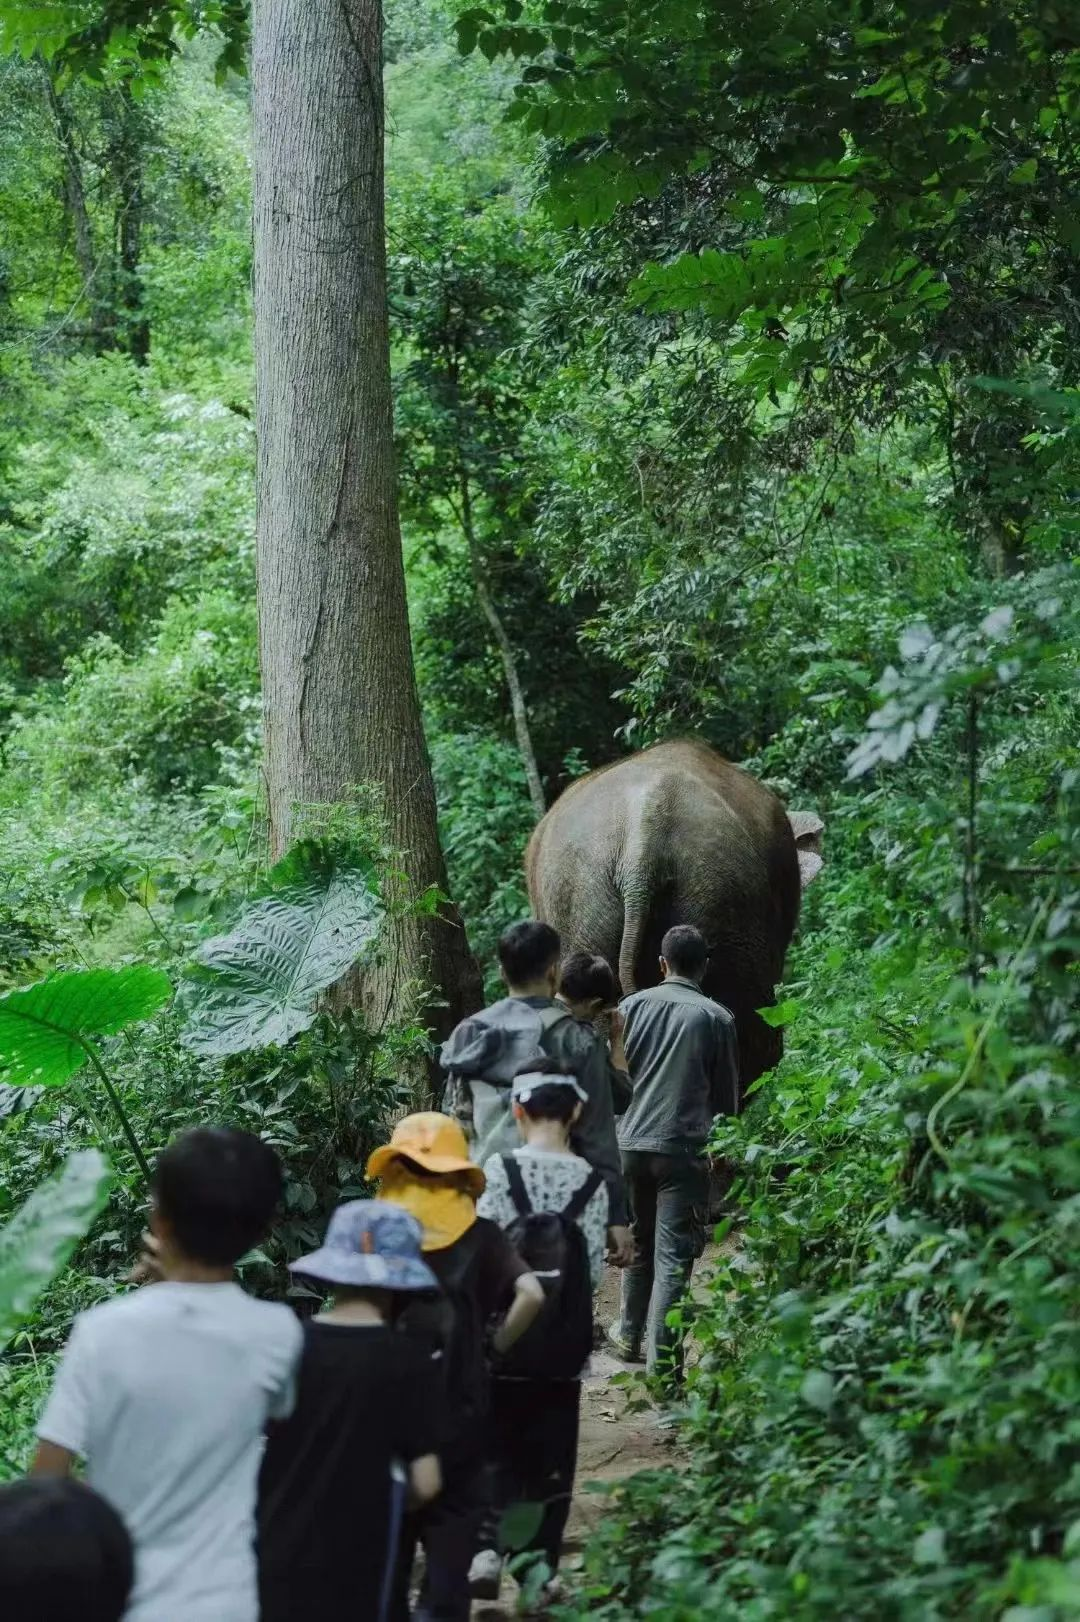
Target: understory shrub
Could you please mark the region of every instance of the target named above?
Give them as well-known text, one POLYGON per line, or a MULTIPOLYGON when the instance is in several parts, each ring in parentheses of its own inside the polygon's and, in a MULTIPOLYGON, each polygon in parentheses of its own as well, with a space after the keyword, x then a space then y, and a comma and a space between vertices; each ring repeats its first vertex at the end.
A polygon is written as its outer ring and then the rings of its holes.
POLYGON ((511 923, 529 913, 523 866, 524 850, 535 819, 528 798, 524 769, 515 747, 479 732, 466 735, 445 735, 435 738, 432 751, 438 801, 440 830, 452 892, 467 921, 470 943, 485 973, 488 993, 499 996, 495 949, 499 935, 511 923))
POLYGON ((720 1124, 712 1150, 736 1167, 729 1245, 681 1316, 699 1345, 684 1399, 688 1463, 642 1474, 623 1487, 588 1551, 582 1595, 566 1615, 676 1622, 717 1618, 1002 1618, 1006 1622, 1065 1622, 1080 1612, 1080 1081, 1077 1005, 1080 927, 1080 763, 1076 743, 1076 592, 1069 573, 998 588, 1013 604, 940 634, 912 627, 851 766, 903 759, 858 791, 839 790, 825 806, 829 863, 809 899, 777 1018, 786 1024, 786 1058, 757 1088, 743 1117, 720 1124))
POLYGON ((128 654, 104 634, 92 640, 70 661, 60 691, 15 717, 5 745, 8 767, 46 789, 53 804, 72 791, 98 790, 137 773, 151 792, 161 797, 176 789, 193 789, 220 779, 222 752, 242 752, 253 761, 260 734, 255 604, 220 592, 169 601, 148 644, 138 652, 128 654))

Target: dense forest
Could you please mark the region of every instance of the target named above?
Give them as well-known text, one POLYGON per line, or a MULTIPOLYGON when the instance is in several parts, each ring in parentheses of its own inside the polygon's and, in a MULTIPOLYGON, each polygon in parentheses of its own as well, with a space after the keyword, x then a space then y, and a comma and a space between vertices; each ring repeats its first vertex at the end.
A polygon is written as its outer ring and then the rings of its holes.
MULTIPOLYGON (((38 1070, 12 1061, 0 1103, 0 1475, 25 1468, 35 1415, 74 1312, 120 1288, 142 1229, 143 1166, 179 1126, 210 1119, 254 1126, 282 1152, 288 1170, 287 1217, 244 1271, 250 1288, 280 1294, 281 1262, 313 1247, 336 1200, 363 1192, 366 1152, 425 1081, 439 996, 399 974, 391 995, 251 1012, 216 983, 214 948, 272 896, 297 914, 331 891, 359 942, 457 910, 490 990, 498 932, 527 909, 521 853, 539 812, 584 771, 665 737, 700 736, 825 822, 824 859, 769 1020, 784 1027, 787 1053, 713 1145, 735 1168, 722 1266, 690 1313, 701 1352, 687 1386, 683 1462, 638 1476, 614 1496, 565 1613, 599 1618, 991 1617, 1048 1622, 1080 1615, 1080 706, 1080 16, 1047 0, 642 0, 498 0, 463 12, 448 0, 385 0, 385 241, 396 472, 412 649, 445 865, 416 870, 387 785, 358 780, 332 802, 314 789, 284 844, 268 805, 256 592, 256 444, 252 175, 262 161, 243 6, 0 6, 0 987, 0 1052, 11 1058, 19 988, 82 969, 103 975, 97 1035, 38 1070), (108 1153, 83 1200, 89 1235, 32 1309, 17 1210, 77 1150, 108 1153)), ((291 501, 289 445, 259 479, 291 501)))

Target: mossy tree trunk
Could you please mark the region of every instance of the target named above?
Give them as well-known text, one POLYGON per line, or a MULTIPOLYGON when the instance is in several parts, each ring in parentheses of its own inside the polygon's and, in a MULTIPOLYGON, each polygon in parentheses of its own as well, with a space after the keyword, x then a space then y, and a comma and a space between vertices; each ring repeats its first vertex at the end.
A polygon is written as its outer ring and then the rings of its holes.
MULTIPOLYGON (((381 10, 377 0, 298 5, 294 0, 256 0, 253 12, 252 76, 254 116, 254 283, 258 442, 257 505, 260 640, 265 722, 265 771, 274 853, 289 844, 297 805, 338 801, 356 784, 379 789, 392 836, 416 891, 446 887, 431 771, 423 733, 410 644, 393 455, 384 229, 381 10)), ((405 989, 423 979, 433 988, 427 1018, 438 1034, 479 1004, 481 983, 456 910, 446 904, 434 916, 402 920, 382 970, 364 976, 362 1001, 380 1014, 400 1008, 405 989)))

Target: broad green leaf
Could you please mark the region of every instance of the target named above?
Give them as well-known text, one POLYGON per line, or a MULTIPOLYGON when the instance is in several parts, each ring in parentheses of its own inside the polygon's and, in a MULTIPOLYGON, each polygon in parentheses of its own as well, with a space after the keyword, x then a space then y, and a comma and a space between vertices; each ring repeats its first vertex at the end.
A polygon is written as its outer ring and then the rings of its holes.
POLYGON ((185 923, 191 922, 205 914, 212 901, 212 896, 192 886, 186 886, 175 894, 172 902, 174 914, 179 921, 185 923))
POLYGON ((36 4, 7 4, 0 8, 0 54, 16 52, 28 59, 36 53, 47 59, 56 55, 75 31, 86 24, 85 9, 77 5, 42 5, 39 0, 36 4))
POLYGON ((765 1024, 773 1028, 783 1027, 793 1022, 800 1010, 801 1004, 797 999, 787 999, 775 1005, 761 1008, 756 1011, 765 1024))
POLYGON ((183 1040, 194 1052, 218 1056, 286 1042, 313 1023, 318 995, 337 981, 375 941, 382 915, 374 867, 366 857, 343 858, 321 841, 305 841, 295 847, 269 874, 267 892, 246 908, 234 930, 204 942, 197 950, 180 989, 180 1004, 188 1020, 183 1040))
POLYGON ((1007 178, 1011 185, 1032 185, 1037 177, 1037 161, 1033 156, 1012 170, 1007 178))
POLYGON ((544 1506, 542 1502, 521 1501, 510 1505, 501 1516, 498 1529, 498 1540, 500 1548, 512 1550, 522 1549, 531 1542, 538 1532, 543 1519, 544 1506))
POLYGON ((58 1273, 107 1200, 112 1180, 110 1165, 96 1149, 71 1154, 58 1174, 41 1184, 0 1231, 0 1350, 8 1343, 22 1321, 29 1315, 38 1296, 58 1273))
POLYGON ((835 1387, 833 1377, 824 1370, 811 1370, 803 1379, 800 1389, 800 1394, 804 1402, 822 1412, 828 1412, 832 1407, 835 1396, 835 1387))
POLYGON ((919 1566, 942 1565, 946 1554, 944 1530, 938 1526, 931 1526, 923 1531, 915 1540, 912 1552, 913 1562, 919 1566))
POLYGON ((7 1085, 62 1085, 83 1065, 86 1055, 81 1039, 114 1034, 156 1012, 172 995, 172 984, 163 972, 141 964, 123 968, 70 971, 9 992, 0 998, 0 1076, 7 1085))

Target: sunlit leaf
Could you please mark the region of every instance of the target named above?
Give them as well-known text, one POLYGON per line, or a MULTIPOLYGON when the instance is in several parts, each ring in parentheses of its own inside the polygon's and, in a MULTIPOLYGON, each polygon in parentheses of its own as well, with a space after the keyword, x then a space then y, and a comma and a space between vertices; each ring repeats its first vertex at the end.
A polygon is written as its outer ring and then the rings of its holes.
POLYGON ((123 968, 71 971, 6 993, 0 1000, 0 1076, 8 1085, 61 1085, 87 1061, 82 1039, 113 1034, 156 1013, 172 994, 172 985, 166 974, 143 964, 123 968))
POLYGON ((806 1373, 800 1387, 800 1394, 804 1402, 822 1412, 827 1412, 832 1408, 835 1398, 835 1383, 832 1376, 824 1370, 816 1369, 806 1373))
POLYGON ((111 1170, 103 1155, 94 1149, 73 1153, 56 1175, 40 1185, 0 1230, 0 1350, 4 1347, 33 1308, 36 1299, 58 1273, 107 1200, 112 1180, 111 1170))
POLYGON ((945 1556, 945 1536, 942 1528, 934 1526, 926 1529, 915 1540, 912 1552, 912 1557, 916 1565, 925 1566, 944 1564, 945 1556))
POLYGON ((780 1028, 792 1023, 799 1013, 801 1005, 797 999, 787 999, 775 1005, 761 1008, 756 1011, 765 1024, 773 1028, 780 1028))

